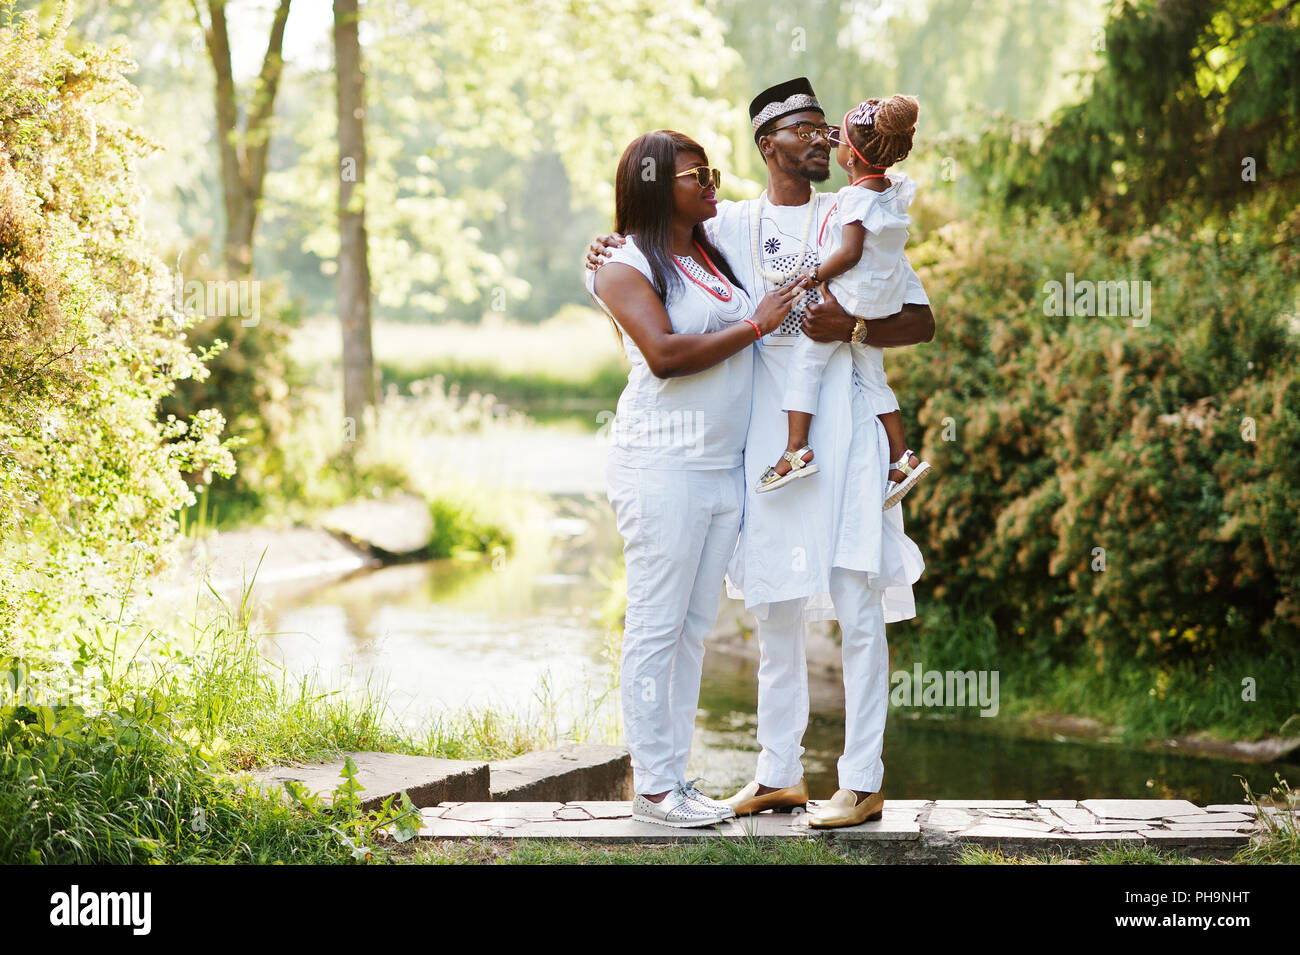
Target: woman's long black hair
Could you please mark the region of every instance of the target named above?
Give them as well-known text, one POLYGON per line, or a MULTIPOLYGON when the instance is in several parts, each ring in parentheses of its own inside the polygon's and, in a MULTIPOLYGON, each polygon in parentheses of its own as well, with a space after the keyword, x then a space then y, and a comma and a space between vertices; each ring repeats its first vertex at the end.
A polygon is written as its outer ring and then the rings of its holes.
MULTIPOLYGON (((626 148, 619 162, 616 175, 616 214, 615 231, 623 235, 635 235, 638 247, 648 260, 653 277, 652 284, 659 297, 666 303, 670 292, 681 287, 682 277, 672 258, 672 231, 674 176, 678 155, 687 152, 698 154, 708 166, 708 160, 704 148, 686 135, 670 130, 659 130, 641 135, 626 148)), ((708 239, 702 223, 696 223, 692 237, 732 284, 745 290, 724 256, 708 239)))

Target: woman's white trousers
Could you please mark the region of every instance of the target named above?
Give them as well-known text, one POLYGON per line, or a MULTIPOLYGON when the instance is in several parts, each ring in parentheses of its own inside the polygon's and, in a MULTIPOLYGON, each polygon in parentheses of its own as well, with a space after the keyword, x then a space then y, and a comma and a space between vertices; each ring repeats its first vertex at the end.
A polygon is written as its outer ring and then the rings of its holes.
POLYGON ((608 496, 622 537, 627 575, 627 602, 620 675, 624 724, 637 794, 656 794, 684 783, 699 697, 705 637, 715 623, 725 570, 736 546, 744 501, 744 467, 708 470, 629 468, 611 459, 607 465, 608 496))

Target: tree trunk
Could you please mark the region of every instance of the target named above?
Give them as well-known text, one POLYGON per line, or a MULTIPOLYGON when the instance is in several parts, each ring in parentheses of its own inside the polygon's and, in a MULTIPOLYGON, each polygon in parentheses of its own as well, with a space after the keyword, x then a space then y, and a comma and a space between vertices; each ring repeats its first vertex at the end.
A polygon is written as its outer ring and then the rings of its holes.
POLYGON ((280 0, 272 24, 267 48, 242 135, 238 127, 238 112, 224 0, 208 0, 209 21, 205 26, 196 1, 195 16, 204 32, 206 45, 216 74, 215 93, 216 116, 226 225, 222 259, 230 275, 249 275, 252 270, 252 245, 261 199, 269 149, 270 122, 283 65, 282 47, 290 0, 280 0))
POLYGON ((338 208, 340 243, 338 264, 339 274, 339 307, 343 347, 344 413, 355 437, 363 435, 365 410, 374 404, 376 387, 371 338, 371 295, 364 210, 364 186, 365 164, 363 75, 358 30, 358 0, 334 0, 334 37, 337 89, 338 137, 340 154, 338 208))

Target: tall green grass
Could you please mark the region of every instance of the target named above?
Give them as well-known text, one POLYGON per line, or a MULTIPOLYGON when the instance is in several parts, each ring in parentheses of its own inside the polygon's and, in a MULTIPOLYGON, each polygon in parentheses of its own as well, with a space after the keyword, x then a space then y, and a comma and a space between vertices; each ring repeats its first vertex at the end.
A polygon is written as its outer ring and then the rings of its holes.
MULTIPOLYGON (((241 601, 192 624, 188 639, 129 621, 123 613, 78 640, 75 654, 62 649, 0 660, 0 863, 343 862, 359 857, 354 835, 360 813, 346 805, 304 807, 257 788, 239 771, 282 762, 335 757, 351 749, 486 760, 508 757, 556 743, 563 729, 544 719, 486 710, 436 716, 415 731, 402 728, 373 687, 349 694, 322 688, 309 676, 293 679, 271 667, 259 652, 246 590, 241 601)), ((376 847, 368 858, 383 859, 387 851, 376 847)))

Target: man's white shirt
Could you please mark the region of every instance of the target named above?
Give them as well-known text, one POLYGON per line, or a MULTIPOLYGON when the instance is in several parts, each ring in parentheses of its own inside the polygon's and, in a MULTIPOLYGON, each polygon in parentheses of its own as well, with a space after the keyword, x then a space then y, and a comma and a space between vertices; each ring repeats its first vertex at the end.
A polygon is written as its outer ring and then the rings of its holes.
MULTIPOLYGON (((805 619, 830 619, 836 616, 829 597, 829 573, 833 565, 867 573, 870 587, 883 589, 887 623, 916 616, 911 587, 925 567, 919 548, 904 533, 900 506, 881 512, 889 461, 888 440, 856 380, 848 347, 836 350, 826 366, 809 440, 821 472, 791 482, 778 490, 758 495, 753 491, 765 467, 776 463, 787 442, 787 415, 780 409, 790 348, 800 331, 805 304, 820 299, 814 290, 796 305, 780 328, 759 341, 754 369, 754 391, 745 451, 746 503, 741 535, 727 573, 728 595, 742 599, 761 621, 766 618, 768 602, 806 597, 805 619)), ((802 269, 810 269, 833 250, 839 234, 828 220, 835 202, 834 193, 816 193, 810 225, 807 206, 776 206, 762 201, 757 250, 754 246, 753 217, 760 210, 760 200, 720 201, 717 216, 705 221, 705 229, 756 303, 771 289, 758 270, 787 271, 802 259, 802 269)), ((907 302, 929 303, 913 270, 909 280, 907 302)))

